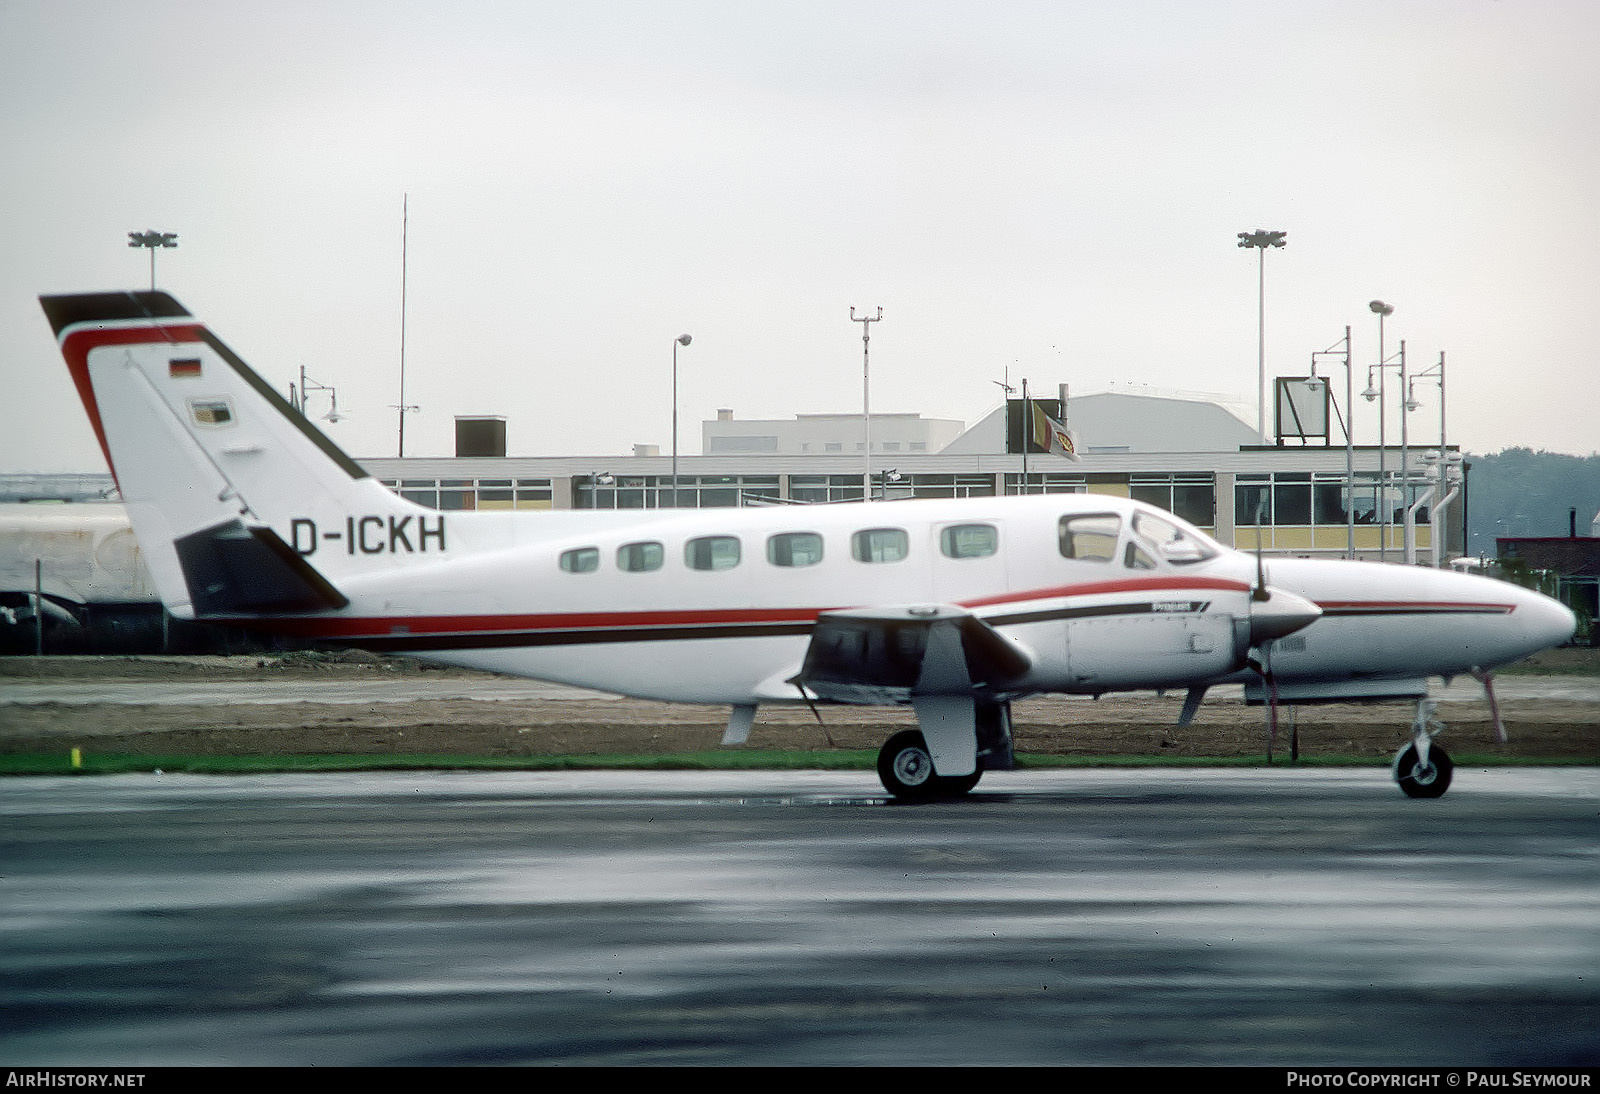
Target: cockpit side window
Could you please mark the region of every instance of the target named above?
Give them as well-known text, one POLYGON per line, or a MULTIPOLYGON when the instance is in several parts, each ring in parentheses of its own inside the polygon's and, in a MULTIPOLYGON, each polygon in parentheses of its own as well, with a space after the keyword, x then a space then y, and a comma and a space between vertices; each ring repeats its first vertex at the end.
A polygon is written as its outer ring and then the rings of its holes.
POLYGON ((1114 514, 1089 514, 1061 517, 1058 529, 1060 554, 1067 559, 1108 563, 1117 558, 1117 546, 1121 525, 1120 518, 1114 514))

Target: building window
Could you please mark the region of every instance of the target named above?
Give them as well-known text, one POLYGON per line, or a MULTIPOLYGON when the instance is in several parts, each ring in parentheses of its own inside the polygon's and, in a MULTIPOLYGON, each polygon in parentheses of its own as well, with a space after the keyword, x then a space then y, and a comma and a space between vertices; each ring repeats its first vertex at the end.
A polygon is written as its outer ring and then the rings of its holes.
POLYGON ((862 562, 881 563, 900 561, 907 557, 909 550, 908 536, 905 530, 890 528, 860 530, 852 538, 852 554, 855 559, 862 562))
POLYGON ((861 475, 849 476, 795 475, 790 478, 790 497, 796 501, 814 503, 849 501, 858 501, 862 498, 861 475))
POLYGON ((1130 477, 1130 496, 1134 499, 1162 508, 1199 527, 1212 527, 1215 523, 1215 490, 1213 477, 1208 474, 1169 473, 1165 474, 1135 474, 1130 477))
POLYGON ((559 564, 562 571, 570 573, 588 573, 598 571, 599 557, 599 550, 593 546, 565 551, 559 556, 559 564))
POLYGON ((1030 471, 1025 480, 1023 475, 1008 472, 1005 476, 1005 491, 1007 495, 1026 494, 1083 493, 1087 491, 1087 481, 1084 474, 1035 473, 1030 471))
POLYGON ((664 558, 664 548, 660 542, 627 543, 619 548, 617 554, 618 569, 625 572, 645 572, 657 570, 662 567, 664 558))
POLYGON ((994 496, 995 484, 993 475, 918 474, 911 476, 912 496, 919 498, 947 498, 981 496, 994 496))
POLYGON ((942 530, 940 538, 941 550, 946 557, 954 559, 979 558, 994 555, 998 548, 998 530, 991 524, 967 524, 947 527, 942 530))
POLYGON ((776 534, 767 540, 767 557, 769 562, 779 567, 803 567, 821 563, 823 556, 823 539, 819 534, 807 532, 776 534))
POLYGON ((740 542, 736 537, 724 536, 707 536, 689 540, 685 547, 686 563, 690 569, 704 571, 720 571, 734 568, 740 562, 740 542))

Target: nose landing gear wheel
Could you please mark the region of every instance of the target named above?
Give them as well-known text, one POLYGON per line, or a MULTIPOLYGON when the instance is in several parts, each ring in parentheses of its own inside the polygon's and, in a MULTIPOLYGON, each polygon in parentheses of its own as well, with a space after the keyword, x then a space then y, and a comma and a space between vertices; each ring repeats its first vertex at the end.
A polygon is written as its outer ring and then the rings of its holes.
POLYGON ((1412 744, 1403 748, 1396 758, 1394 769, 1395 778, 1403 792, 1412 798, 1440 798, 1450 786, 1453 773, 1453 763, 1445 750, 1437 745, 1429 745, 1427 763, 1421 763, 1416 745, 1412 744))
POLYGON ((979 780, 981 772, 976 771, 969 775, 942 777, 935 773, 931 756, 921 732, 909 730, 893 735, 881 750, 876 764, 881 783, 889 793, 902 800, 927 800, 935 798, 960 796, 971 790, 979 780))

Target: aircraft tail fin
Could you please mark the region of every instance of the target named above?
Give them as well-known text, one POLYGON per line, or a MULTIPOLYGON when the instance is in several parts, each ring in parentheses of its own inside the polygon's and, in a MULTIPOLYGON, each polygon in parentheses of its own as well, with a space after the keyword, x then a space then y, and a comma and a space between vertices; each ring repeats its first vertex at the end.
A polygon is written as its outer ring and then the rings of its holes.
POLYGON ((254 612, 309 611, 343 606, 344 598, 330 582, 359 572, 377 540, 372 525, 393 527, 430 512, 400 498, 375 481, 166 292, 132 291, 49 296, 39 298, 117 482, 162 600, 179 617, 254 612), (353 541, 358 521, 363 531, 360 552, 353 541))

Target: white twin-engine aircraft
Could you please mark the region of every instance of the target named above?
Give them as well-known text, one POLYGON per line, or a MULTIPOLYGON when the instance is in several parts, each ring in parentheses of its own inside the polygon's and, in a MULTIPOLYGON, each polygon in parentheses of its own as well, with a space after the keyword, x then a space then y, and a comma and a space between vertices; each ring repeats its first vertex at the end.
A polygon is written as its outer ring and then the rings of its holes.
POLYGON ((877 762, 884 787, 900 798, 952 797, 973 788, 983 771, 1011 766, 1010 701, 1033 694, 1186 688, 1185 725, 1209 687, 1232 681, 1265 704, 1405 697, 1419 700, 1413 736, 1396 757, 1395 776, 1408 795, 1435 798, 1447 788, 1452 764, 1433 738, 1426 678, 1487 671, 1568 639, 1576 621, 1559 602, 1500 581, 1449 572, 1344 561, 1272 560, 1226 548, 1167 512, 1131 500, 1093 495, 998 497, 748 509, 442 513, 407 502, 373 480, 166 293, 142 291, 40 298, 124 498, 159 594, 174 616, 273 631, 646 698, 732 706, 724 744, 745 743, 760 703, 911 704, 920 729, 891 736, 877 762))

